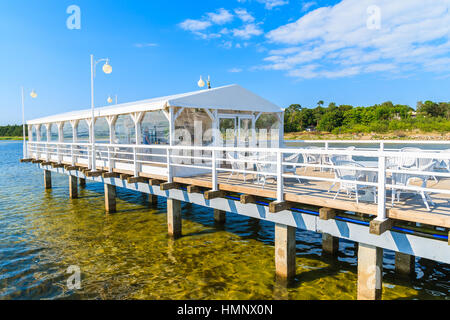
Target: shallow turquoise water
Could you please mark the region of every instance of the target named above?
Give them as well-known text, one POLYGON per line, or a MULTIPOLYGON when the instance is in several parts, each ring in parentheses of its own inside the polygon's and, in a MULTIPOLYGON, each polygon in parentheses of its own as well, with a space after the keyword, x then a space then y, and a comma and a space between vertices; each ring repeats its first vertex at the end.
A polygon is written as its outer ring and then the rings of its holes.
MULTIPOLYGON (((276 282, 274 275, 273 240, 273 224, 232 214, 227 214, 227 222, 224 228, 214 225, 212 210, 188 204, 183 205, 183 238, 174 241, 167 237, 167 231, 164 199, 160 198, 157 206, 150 208, 141 194, 118 188, 118 214, 106 215, 104 211, 103 185, 88 182, 86 189, 80 189, 80 199, 68 199, 68 177, 53 174, 53 190, 44 191, 42 170, 31 164, 20 164, 21 142, 0 142, 0 299, 352 299, 356 298, 356 260, 354 243, 341 240, 339 256, 333 259, 321 256, 321 235, 302 231, 297 231, 297 274, 295 283, 289 289, 276 282), (81 271, 81 290, 69 289, 67 267, 77 265, 81 271)), ((448 299, 450 287, 449 280, 450 269, 448 265, 416 258, 416 277, 412 280, 400 280, 394 272, 394 253, 385 250, 383 298, 388 299, 448 299)))

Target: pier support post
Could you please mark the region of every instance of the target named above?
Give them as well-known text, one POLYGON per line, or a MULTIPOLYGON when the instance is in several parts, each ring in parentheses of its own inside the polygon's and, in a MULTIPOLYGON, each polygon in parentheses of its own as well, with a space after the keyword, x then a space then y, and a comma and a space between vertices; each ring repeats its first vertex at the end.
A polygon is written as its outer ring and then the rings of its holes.
POLYGON ((357 300, 380 300, 382 291, 382 272, 383 250, 384 249, 361 243, 359 243, 358 258, 358 269, 357 292, 357 300))
POLYGON ((214 209, 214 219, 215 223, 220 224, 224 224, 226 220, 226 212, 218 209, 214 209))
POLYGON ((149 194, 148 197, 148 201, 150 205, 156 205, 157 203, 158 196, 157 198, 157 196, 153 194, 149 194))
POLYGON ((296 263, 295 259, 296 255, 296 240, 295 238, 296 228, 294 227, 276 223, 275 226, 275 260, 276 274, 278 278, 283 279, 290 280, 295 277, 296 271, 296 263))
POLYGON ((51 171, 47 170, 44 170, 44 185, 45 189, 50 189, 52 188, 51 175, 51 171))
POLYGON ((404 276, 411 277, 415 275, 415 256, 398 252, 396 252, 395 255, 395 269, 398 274, 404 276))
POLYGON ((339 249, 339 238, 323 232, 322 237, 322 247, 323 253, 335 256, 337 254, 339 249))
POLYGON ((105 200, 105 209, 107 213, 115 213, 116 211, 116 186, 107 184, 104 184, 105 200))
POLYGON ((180 200, 172 199, 167 199, 167 213, 168 233, 170 237, 176 238, 180 237, 182 232, 182 227, 181 206, 181 202, 180 200))
POLYGON ((79 182, 80 186, 84 188, 86 185, 86 179, 83 178, 79 178, 79 182))
POLYGON ((69 195, 70 199, 74 199, 78 198, 78 189, 77 182, 78 184, 77 177, 75 176, 70 175, 69 178, 69 195))

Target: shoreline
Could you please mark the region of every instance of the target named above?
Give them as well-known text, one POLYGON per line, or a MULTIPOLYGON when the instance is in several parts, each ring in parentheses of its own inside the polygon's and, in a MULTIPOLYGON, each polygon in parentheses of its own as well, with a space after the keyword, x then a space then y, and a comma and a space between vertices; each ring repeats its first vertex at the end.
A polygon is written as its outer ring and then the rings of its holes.
MULTIPOLYGON (((284 134, 284 140, 360 140, 362 141, 367 140, 396 140, 403 141, 407 140, 430 141, 450 141, 450 132, 446 133, 438 133, 434 132, 428 133, 412 132, 404 133, 406 132, 377 133, 359 133, 351 134, 347 133, 343 134, 336 134, 325 132, 293 132, 284 134)), ((16 137, 0 136, 0 141, 23 141, 23 137, 16 137)))
POLYGON ((325 132, 293 132, 291 133, 285 133, 284 138, 286 141, 293 140, 358 140, 362 141, 379 140, 388 140, 409 141, 413 140, 422 141, 450 141, 450 132, 444 134, 433 132, 430 133, 412 132, 405 133, 405 132, 377 133, 336 134, 325 132))

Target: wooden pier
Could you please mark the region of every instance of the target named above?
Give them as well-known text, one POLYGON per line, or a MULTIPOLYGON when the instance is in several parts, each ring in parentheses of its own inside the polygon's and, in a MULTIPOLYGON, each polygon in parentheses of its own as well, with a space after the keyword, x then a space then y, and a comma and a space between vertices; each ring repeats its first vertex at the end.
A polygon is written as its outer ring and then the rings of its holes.
MULTIPOLYGON (((76 198, 77 182, 89 180, 105 184, 105 212, 110 213, 116 212, 116 186, 147 193, 153 204, 158 196, 167 198, 167 213, 168 235, 174 238, 182 237, 181 201, 185 201, 213 208, 215 221, 224 224, 227 211, 275 222, 275 264, 277 277, 288 281, 295 276, 295 230, 298 228, 322 233, 323 253, 335 255, 339 249, 339 238, 358 242, 358 299, 380 299, 382 278, 382 253, 384 248, 396 251, 396 269, 399 275, 411 275, 414 271, 415 256, 450 263, 450 243, 425 236, 428 229, 437 232, 432 226, 443 228, 441 234, 448 233, 450 214, 449 207, 445 205, 449 197, 444 195, 435 202, 444 204, 431 213, 421 208, 420 203, 409 200, 398 205, 396 209, 387 209, 387 216, 395 221, 393 225, 406 226, 414 222, 421 223, 424 236, 411 235, 397 230, 387 230, 378 236, 369 233, 370 225, 360 223, 373 221, 377 214, 377 206, 365 203, 356 204, 354 200, 343 196, 333 201, 333 192, 327 192, 331 184, 324 182, 303 184, 295 183, 284 191, 288 205, 272 212, 270 204, 275 203, 276 186, 270 183, 263 189, 252 187, 251 179, 244 180, 242 175, 238 175, 228 180, 228 174, 218 174, 218 190, 211 195, 211 175, 203 175, 188 178, 174 177, 172 183, 165 183, 166 177, 160 175, 140 174, 141 179, 130 180, 128 171, 114 169, 114 174, 108 174, 109 168, 97 168, 103 175, 89 175, 82 164, 76 164, 77 170, 68 170, 58 166, 39 164, 44 171, 45 185, 51 186, 51 172, 69 175, 70 198, 76 198), (341 217, 348 211, 356 213, 352 222, 345 221, 341 217), (317 214, 303 213, 292 209, 306 207, 316 210, 317 214)), ((326 176, 330 173, 307 170, 306 174, 317 176, 326 176)), ((449 186, 450 179, 443 179, 436 184, 449 186)))
MULTIPOLYGON (((33 162, 44 170, 45 189, 51 189, 51 173, 69 175, 70 198, 77 198, 77 180, 81 187, 89 180, 105 185, 105 212, 121 212, 116 206, 116 188, 121 187, 147 194, 153 204, 159 196, 167 199, 168 234, 175 238, 182 236, 181 202, 188 202, 213 209, 216 223, 226 223, 226 211, 275 223, 275 263, 277 276, 290 281, 295 275, 295 230, 300 229, 323 234, 323 252, 333 255, 339 250, 339 238, 358 243, 358 299, 380 299, 381 295, 383 248, 396 252, 396 270, 401 274, 411 273, 415 256, 450 264, 449 230, 450 226, 450 151, 437 148, 426 150, 407 148, 397 149, 396 142, 364 142, 372 145, 368 148, 332 146, 333 141, 303 142, 293 148, 284 147, 284 109, 237 85, 217 88, 156 98, 101 108, 77 111, 27 121, 30 140, 24 146, 24 162, 33 162), (416 197, 405 196, 408 192, 416 197)), ((437 143, 425 140, 424 146, 437 143)), ((439 143, 450 147, 449 141, 439 143)))

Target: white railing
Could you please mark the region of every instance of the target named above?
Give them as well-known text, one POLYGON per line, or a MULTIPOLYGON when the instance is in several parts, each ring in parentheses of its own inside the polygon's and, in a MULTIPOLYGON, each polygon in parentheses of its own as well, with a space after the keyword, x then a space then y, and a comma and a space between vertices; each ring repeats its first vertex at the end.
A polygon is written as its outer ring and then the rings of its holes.
MULTIPOLYGON (((392 165, 393 159, 431 159, 436 163, 441 162, 450 163, 450 153, 431 150, 418 154, 414 152, 401 152, 389 149, 381 150, 330 148, 329 144, 322 149, 294 148, 254 148, 151 145, 96 144, 94 149, 97 166, 111 172, 115 169, 131 171, 136 177, 141 173, 156 174, 167 177, 167 181, 172 182, 174 177, 195 176, 209 174, 213 190, 218 190, 219 175, 229 173, 228 180, 234 174, 256 177, 250 185, 255 188, 265 189, 267 178, 274 180, 271 185, 275 192, 277 201, 284 201, 286 187, 293 186, 288 180, 323 182, 346 185, 356 189, 360 188, 373 189, 373 201, 378 207, 378 218, 382 219, 386 217, 386 206, 389 188, 393 195, 396 190, 413 192, 450 195, 450 189, 429 188, 426 184, 421 186, 397 184, 393 177, 403 174, 418 177, 428 180, 428 177, 441 178, 450 178, 450 168, 436 172, 433 166, 428 166, 426 170, 415 167, 408 168, 392 165), (375 164, 363 167, 355 167, 353 163, 345 165, 338 165, 324 161, 313 163, 301 161, 304 154, 314 154, 321 158, 342 157, 356 157, 364 159, 376 159, 375 164), (309 175, 299 172, 309 168, 335 172, 334 178, 321 174, 309 175), (340 171, 354 172, 356 176, 363 175, 368 179, 360 180, 338 175, 340 171), (299 155, 295 162, 287 161, 288 157, 294 158, 299 155)), ((36 159, 73 164, 83 164, 90 167, 92 156, 92 144, 86 143, 28 142, 29 156, 36 159)), ((296 186, 302 186, 302 181, 296 186)), ((351 143, 357 144, 358 140, 351 143)))

